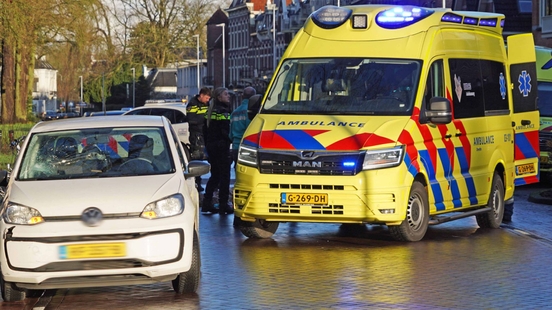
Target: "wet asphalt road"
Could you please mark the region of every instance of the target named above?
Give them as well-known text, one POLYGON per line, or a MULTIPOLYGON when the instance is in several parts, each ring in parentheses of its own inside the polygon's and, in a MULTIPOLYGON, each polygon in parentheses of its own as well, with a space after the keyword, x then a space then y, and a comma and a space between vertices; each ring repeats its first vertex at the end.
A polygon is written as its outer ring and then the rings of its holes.
POLYGON ((25 302, 1 303, 0 309, 262 309, 544 309, 552 307, 552 212, 552 206, 526 201, 530 194, 545 189, 544 185, 517 188, 513 223, 494 230, 479 229, 473 217, 431 227, 423 241, 414 243, 394 242, 384 226, 349 227, 331 224, 283 223, 272 239, 260 240, 247 239, 232 225, 234 216, 202 216, 200 225, 202 266, 201 283, 197 294, 175 296, 169 282, 149 285, 85 289, 48 290, 41 298, 28 298, 25 302))

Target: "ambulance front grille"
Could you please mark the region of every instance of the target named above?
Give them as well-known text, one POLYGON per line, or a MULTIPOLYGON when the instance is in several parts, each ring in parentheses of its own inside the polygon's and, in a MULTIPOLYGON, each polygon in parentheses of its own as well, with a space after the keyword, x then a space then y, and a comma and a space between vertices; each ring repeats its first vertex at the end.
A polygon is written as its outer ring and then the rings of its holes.
POLYGON ((362 165, 364 158, 364 152, 351 152, 347 153, 343 152, 293 151, 273 151, 271 152, 259 152, 260 172, 264 174, 304 175, 352 176, 358 174, 362 169, 362 165))
POLYGON ((290 214, 301 214, 301 208, 309 214, 314 215, 344 215, 344 205, 307 205, 303 206, 299 205, 291 205, 271 203, 269 206, 269 213, 290 214))
POLYGON ((328 185, 306 184, 280 184, 272 183, 268 185, 272 189, 289 189, 310 190, 344 190, 346 186, 342 185, 328 185))

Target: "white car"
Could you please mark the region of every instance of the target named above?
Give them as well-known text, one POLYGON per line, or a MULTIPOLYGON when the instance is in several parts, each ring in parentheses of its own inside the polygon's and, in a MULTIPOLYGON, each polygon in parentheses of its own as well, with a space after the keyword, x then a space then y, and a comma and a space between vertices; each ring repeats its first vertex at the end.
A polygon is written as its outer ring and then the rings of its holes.
POLYGON ((180 140, 184 145, 189 144, 189 126, 186 115, 186 105, 180 102, 178 103, 159 103, 147 105, 135 108, 131 110, 124 113, 124 115, 156 115, 163 116, 167 117, 175 129, 180 140))
POLYGON ((171 281, 176 293, 196 292, 200 277, 200 252, 198 231, 199 211, 199 197, 193 177, 208 173, 210 165, 201 161, 189 161, 171 124, 166 118, 156 116, 110 117, 79 118, 38 123, 29 132, 8 181, 5 198, 2 202, 0 217, 1 244, 0 255, 0 283, 2 296, 5 301, 23 300, 26 296, 47 289, 140 284, 171 281))

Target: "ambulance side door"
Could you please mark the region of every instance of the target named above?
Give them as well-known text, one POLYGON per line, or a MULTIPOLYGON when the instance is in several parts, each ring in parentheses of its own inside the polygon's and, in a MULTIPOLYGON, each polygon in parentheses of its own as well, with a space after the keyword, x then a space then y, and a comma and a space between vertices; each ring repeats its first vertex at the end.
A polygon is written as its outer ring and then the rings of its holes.
POLYGON ((520 34, 507 37, 508 53, 508 58, 510 73, 510 82, 512 86, 512 96, 513 108, 512 125, 514 129, 514 137, 515 147, 514 151, 515 169, 515 185, 521 185, 539 182, 539 113, 537 105, 537 100, 538 94, 537 90, 536 61, 534 43, 532 34, 520 34))

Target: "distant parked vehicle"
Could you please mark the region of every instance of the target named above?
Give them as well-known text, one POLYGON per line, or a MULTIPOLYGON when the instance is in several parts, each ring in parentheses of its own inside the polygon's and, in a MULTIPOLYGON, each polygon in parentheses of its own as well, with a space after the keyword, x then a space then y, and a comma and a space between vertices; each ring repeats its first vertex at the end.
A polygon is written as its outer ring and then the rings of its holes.
POLYGON ((154 104, 138 107, 124 113, 124 115, 152 115, 165 116, 171 123, 177 132, 180 141, 184 144, 189 144, 189 126, 188 121, 186 115, 186 105, 181 103, 158 103, 154 104))
POLYGON ((121 115, 125 113, 125 111, 121 110, 110 110, 108 111, 101 111, 91 112, 89 116, 110 116, 121 115))
POLYGON ((56 111, 48 110, 42 113, 41 119, 44 121, 50 120, 54 120, 58 118, 57 112, 56 111))

